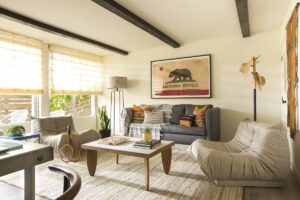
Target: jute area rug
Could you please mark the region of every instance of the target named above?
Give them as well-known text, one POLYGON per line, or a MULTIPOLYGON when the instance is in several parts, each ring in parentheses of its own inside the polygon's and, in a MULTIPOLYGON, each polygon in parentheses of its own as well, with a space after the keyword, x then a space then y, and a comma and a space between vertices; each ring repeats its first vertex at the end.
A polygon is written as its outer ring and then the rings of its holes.
MULTIPOLYGON (((165 174, 163 168, 160 154, 150 159, 150 191, 144 191, 144 166, 143 159, 127 156, 120 156, 120 162, 117 166, 115 155, 108 153, 102 153, 98 158, 98 162, 96 172, 94 177, 89 176, 86 164, 85 156, 78 162, 65 164, 59 158, 55 158, 52 162, 45 163, 36 167, 36 194, 46 198, 53 199, 62 193, 63 181, 62 175, 49 171, 48 164, 64 164, 76 170, 80 175, 82 179, 82 187, 76 199, 81 200, 90 200, 94 199, 109 200, 127 200, 185 199, 210 200, 242 200, 243 192, 242 187, 223 187, 214 185, 203 173, 198 164, 187 151, 187 146, 180 145, 176 145, 173 149, 171 169, 169 175, 165 174)), ((24 182, 23 170, 15 173, 1 177, 0 181, 23 188, 24 182)))

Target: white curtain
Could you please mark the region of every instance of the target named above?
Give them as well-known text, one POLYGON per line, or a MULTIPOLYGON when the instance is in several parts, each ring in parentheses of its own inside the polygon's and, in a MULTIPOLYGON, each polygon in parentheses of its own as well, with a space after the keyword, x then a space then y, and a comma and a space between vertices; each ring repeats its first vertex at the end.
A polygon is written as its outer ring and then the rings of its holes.
POLYGON ((51 90, 52 94, 79 94, 94 95, 98 95, 102 94, 103 88, 103 65, 101 61, 101 57, 91 54, 74 50, 59 46, 55 45, 50 45, 50 53, 51 85, 51 90))
POLYGON ((6 31, 0 30, 0 94, 42 94, 43 92, 42 76, 41 45, 41 41, 33 39, 23 36, 12 33, 6 31))

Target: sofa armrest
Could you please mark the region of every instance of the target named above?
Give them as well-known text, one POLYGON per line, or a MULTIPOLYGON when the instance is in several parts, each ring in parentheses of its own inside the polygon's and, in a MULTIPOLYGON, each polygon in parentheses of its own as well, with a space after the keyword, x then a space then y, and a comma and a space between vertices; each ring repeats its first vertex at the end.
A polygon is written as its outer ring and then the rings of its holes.
POLYGON ((206 138, 207 140, 218 141, 220 140, 220 108, 216 107, 210 109, 208 109, 205 114, 206 124, 206 138))
POLYGON ((122 132, 124 136, 128 136, 129 134, 129 127, 133 117, 133 112, 131 108, 129 107, 125 108, 124 108, 121 113, 121 122, 122 132))

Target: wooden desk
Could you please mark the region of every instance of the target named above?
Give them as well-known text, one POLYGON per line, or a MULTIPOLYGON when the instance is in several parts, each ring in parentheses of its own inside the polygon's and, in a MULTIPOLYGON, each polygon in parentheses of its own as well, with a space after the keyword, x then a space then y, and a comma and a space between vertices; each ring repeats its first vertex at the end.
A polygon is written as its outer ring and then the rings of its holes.
MULTIPOLYGON (((24 179, 25 177, 24 186, 24 190, 25 200, 35 200, 35 165, 41 164, 51 160, 53 160, 53 148, 46 145, 27 142, 19 141, 11 141, 14 143, 18 143, 23 144, 23 148, 21 149, 10 151, 0 154, 0 176, 6 175, 20 170, 24 170, 24 179)), ((7 142, 9 140, 0 139, 0 142, 3 141, 7 142)))

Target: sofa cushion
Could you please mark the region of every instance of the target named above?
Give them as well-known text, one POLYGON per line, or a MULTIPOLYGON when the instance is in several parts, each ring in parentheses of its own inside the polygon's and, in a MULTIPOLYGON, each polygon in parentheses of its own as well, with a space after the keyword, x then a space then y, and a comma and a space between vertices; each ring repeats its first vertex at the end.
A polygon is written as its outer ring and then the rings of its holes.
POLYGON ((180 120, 180 117, 185 114, 185 104, 181 104, 177 105, 173 105, 172 110, 171 108, 170 119, 170 123, 173 124, 179 124, 180 120))
POLYGON ((213 107, 211 104, 205 105, 198 105, 186 104, 185 107, 185 115, 193 115, 194 110, 195 106, 197 106, 201 108, 207 106, 207 109, 209 109, 213 107))
POLYGON ((161 131, 165 133, 182 134, 191 135, 195 135, 204 136, 205 134, 205 128, 203 127, 188 127, 172 124, 161 125, 161 131))

